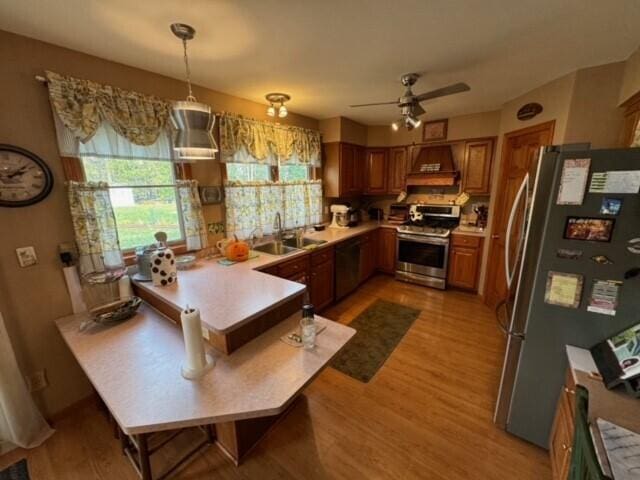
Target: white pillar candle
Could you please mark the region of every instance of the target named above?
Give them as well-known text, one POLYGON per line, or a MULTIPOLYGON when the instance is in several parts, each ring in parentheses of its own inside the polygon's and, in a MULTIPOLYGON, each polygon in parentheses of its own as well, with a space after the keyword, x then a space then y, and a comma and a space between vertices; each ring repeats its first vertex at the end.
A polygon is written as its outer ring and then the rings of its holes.
POLYGON ((129 298, 133 296, 133 293, 131 285, 130 277, 125 274, 118 281, 118 285, 119 297, 121 300, 129 298))
POLYGON ((195 379, 202 375, 213 366, 213 361, 211 357, 205 354, 204 347, 200 314, 199 310, 187 307, 185 310, 181 312, 181 322, 185 346, 185 362, 182 369, 182 375, 188 379, 195 379))

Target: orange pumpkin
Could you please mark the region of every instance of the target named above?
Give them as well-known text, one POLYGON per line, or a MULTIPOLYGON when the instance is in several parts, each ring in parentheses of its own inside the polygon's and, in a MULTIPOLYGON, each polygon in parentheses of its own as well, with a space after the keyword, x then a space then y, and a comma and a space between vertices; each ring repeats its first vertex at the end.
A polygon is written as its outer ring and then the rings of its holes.
POLYGON ((234 234, 234 239, 227 244, 225 252, 226 254, 226 258, 231 261, 240 262, 248 260, 249 256, 249 247, 247 243, 243 241, 239 241, 234 234))

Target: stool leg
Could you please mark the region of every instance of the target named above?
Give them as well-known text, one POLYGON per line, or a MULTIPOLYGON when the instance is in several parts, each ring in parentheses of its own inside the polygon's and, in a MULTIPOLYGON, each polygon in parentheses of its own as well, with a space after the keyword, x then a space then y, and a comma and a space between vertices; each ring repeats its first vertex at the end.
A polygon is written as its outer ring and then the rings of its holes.
POLYGON ((138 448, 138 455, 141 477, 142 475, 142 480, 152 480, 152 477, 150 461, 147 438, 149 434, 137 434, 138 448))

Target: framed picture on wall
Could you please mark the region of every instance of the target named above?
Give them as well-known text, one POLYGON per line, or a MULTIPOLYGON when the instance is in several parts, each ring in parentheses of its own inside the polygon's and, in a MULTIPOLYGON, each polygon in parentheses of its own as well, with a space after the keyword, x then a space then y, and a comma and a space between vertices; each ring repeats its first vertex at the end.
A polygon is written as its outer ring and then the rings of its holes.
POLYGON ((436 120, 424 122, 423 129, 423 142, 443 141, 447 139, 448 119, 439 119, 441 120, 436 120))

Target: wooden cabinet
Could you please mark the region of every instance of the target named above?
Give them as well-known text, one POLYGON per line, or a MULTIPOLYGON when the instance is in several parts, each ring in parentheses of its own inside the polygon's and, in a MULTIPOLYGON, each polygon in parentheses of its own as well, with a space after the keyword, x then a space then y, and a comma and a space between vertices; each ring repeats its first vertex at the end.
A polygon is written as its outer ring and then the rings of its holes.
POLYGON ((626 148, 630 147, 634 142, 636 138, 638 130, 640 130, 640 91, 623 103, 625 109, 624 114, 624 118, 621 135, 621 147, 626 148))
POLYGON ((365 178, 364 193, 368 195, 383 195, 387 193, 388 157, 388 148, 372 148, 366 150, 366 159, 364 177, 365 178))
POLYGON ((377 266, 380 271, 391 274, 395 273, 396 268, 396 230, 391 228, 380 228, 378 231, 378 245, 377 266))
POLYGON ((329 247, 311 254, 311 271, 309 285, 311 303, 315 306, 316 311, 320 311, 334 302, 334 271, 335 267, 334 258, 334 247, 329 247))
POLYGON ((365 158, 365 151, 364 147, 352 144, 341 142, 333 142, 323 144, 323 153, 324 157, 323 168, 323 183, 324 195, 327 197, 349 197, 361 195, 363 192, 363 186, 364 182, 363 178, 365 158))
POLYGON ((377 233, 376 231, 362 235, 360 262, 360 283, 364 282, 374 274, 376 267, 377 245, 377 233))
POLYGON ((570 369, 567 373, 567 377, 559 397, 550 439, 549 449, 552 471, 554 480, 566 480, 568 476, 574 439, 575 421, 575 385, 570 369))
POLYGON ((465 148, 464 161, 462 167, 462 172, 461 191, 469 193, 471 195, 490 195, 491 168, 494 154, 494 138, 487 138, 465 142, 465 148))
POLYGON ((480 237, 464 235, 454 234, 451 238, 448 269, 448 285, 456 287, 476 291, 478 287, 478 282, 481 264, 483 239, 480 237))
POLYGON ((388 163, 388 184, 387 193, 392 194, 397 194, 406 189, 406 177, 408 170, 408 149, 405 147, 396 147, 389 150, 388 163))

